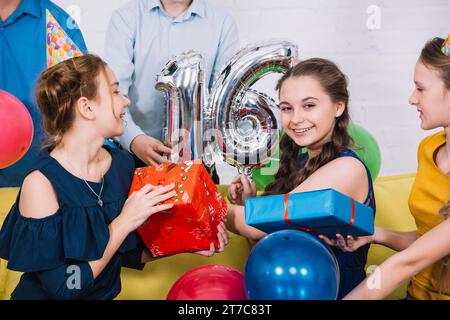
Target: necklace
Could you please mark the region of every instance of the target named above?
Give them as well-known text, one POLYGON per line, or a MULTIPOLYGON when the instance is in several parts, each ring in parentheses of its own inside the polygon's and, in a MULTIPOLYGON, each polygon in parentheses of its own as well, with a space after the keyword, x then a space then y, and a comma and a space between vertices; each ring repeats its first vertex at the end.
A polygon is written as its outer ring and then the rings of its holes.
POLYGON ((98 200, 97 202, 100 207, 104 206, 103 205, 103 202, 101 198, 102 190, 103 192, 104 182, 104 176, 103 171, 101 175, 102 177, 101 187, 98 195, 89 184, 76 169, 67 158, 63 152, 60 153, 63 155, 64 159, 72 168, 85 183, 92 192, 96 196, 98 200))

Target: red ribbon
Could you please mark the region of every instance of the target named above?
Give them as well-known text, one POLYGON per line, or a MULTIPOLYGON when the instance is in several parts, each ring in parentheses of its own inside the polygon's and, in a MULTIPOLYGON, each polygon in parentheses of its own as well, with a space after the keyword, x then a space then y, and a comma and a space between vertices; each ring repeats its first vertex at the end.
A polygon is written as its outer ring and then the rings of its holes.
MULTIPOLYGON (((319 229, 308 228, 304 226, 302 226, 291 221, 290 221, 289 217, 288 208, 288 204, 289 194, 285 194, 284 197, 284 218, 285 222, 303 231, 318 234, 320 234, 319 229)), ((354 199, 351 199, 351 207, 352 205, 351 214, 351 218, 349 224, 338 226, 321 227, 320 229, 324 229, 341 228, 352 226, 354 224, 355 214, 355 203, 354 199)))

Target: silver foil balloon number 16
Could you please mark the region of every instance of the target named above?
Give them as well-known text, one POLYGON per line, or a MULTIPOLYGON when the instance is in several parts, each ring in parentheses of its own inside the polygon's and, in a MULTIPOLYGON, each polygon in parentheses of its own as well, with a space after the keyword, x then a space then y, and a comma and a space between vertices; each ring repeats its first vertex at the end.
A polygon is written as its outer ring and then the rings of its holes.
POLYGON ((211 167, 217 160, 222 160, 238 168, 240 173, 244 173, 251 179, 251 168, 266 162, 278 145, 278 125, 274 112, 277 108, 275 101, 267 95, 251 88, 257 81, 268 74, 286 72, 298 55, 298 47, 289 41, 273 41, 251 45, 239 51, 222 69, 209 94, 206 86, 204 71, 205 62, 201 54, 193 51, 181 54, 167 63, 157 78, 156 88, 164 93, 166 104, 164 135, 164 143, 172 147, 171 161, 176 162, 195 159, 201 159, 206 166, 211 167))

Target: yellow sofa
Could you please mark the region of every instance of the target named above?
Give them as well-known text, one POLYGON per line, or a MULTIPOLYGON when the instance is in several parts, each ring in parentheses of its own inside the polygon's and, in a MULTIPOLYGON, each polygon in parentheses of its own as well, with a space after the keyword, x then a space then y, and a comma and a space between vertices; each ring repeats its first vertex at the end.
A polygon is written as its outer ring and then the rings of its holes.
MULTIPOLYGON (((143 271, 139 271, 126 268, 122 268, 122 290, 117 299, 165 299, 173 283, 184 273, 190 269, 203 264, 223 264, 243 271, 245 264, 246 258, 251 248, 251 243, 244 238, 231 233, 230 242, 225 251, 210 258, 203 257, 193 254, 180 254, 148 263, 143 271)), ((381 177, 375 181, 375 189, 377 209, 376 225, 400 231, 415 230, 415 223, 408 210, 407 201, 415 174, 406 174, 397 176, 381 177)), ((7 262, 0 259, 0 299, 9 299, 11 293, 19 280, 20 274, 6 269, 7 262)), ((0 226, 3 221, 17 194, 17 189, 0 189, 0 226)), ((367 266, 378 265, 394 252, 393 251, 374 244, 370 250, 367 266)), ((388 299, 396 299, 405 297, 406 284, 394 292, 388 299)), ((226 193, 227 186, 220 186, 221 192, 226 193)))

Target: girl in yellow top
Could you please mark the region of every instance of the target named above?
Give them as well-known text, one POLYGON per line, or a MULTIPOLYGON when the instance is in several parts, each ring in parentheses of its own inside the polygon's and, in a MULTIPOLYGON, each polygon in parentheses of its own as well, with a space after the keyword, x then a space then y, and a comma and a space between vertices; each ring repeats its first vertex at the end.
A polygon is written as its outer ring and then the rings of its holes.
POLYGON ((450 247, 450 219, 446 219, 450 213, 450 55, 445 43, 449 45, 450 35, 446 42, 442 39, 435 38, 426 44, 415 67, 414 77, 415 89, 409 101, 411 105, 415 106, 420 115, 422 129, 427 130, 443 127, 443 130, 424 139, 420 144, 418 150, 418 172, 409 199, 409 207, 417 225, 417 230, 409 232, 399 232, 376 228, 375 233, 372 237, 363 237, 358 239, 337 237, 333 240, 323 237, 329 244, 337 246, 346 251, 352 251, 368 243, 381 244, 401 252, 392 256, 383 263, 376 272, 344 298, 349 299, 381 299, 389 294, 404 281, 412 277, 408 290, 408 299, 437 299, 450 300, 450 275, 449 271, 450 247), (376 280, 382 284, 376 288, 369 288, 368 284, 376 280))

